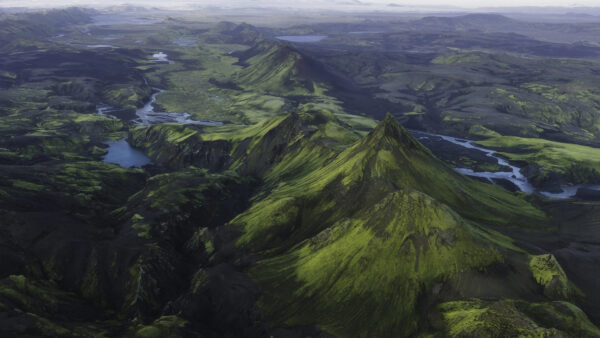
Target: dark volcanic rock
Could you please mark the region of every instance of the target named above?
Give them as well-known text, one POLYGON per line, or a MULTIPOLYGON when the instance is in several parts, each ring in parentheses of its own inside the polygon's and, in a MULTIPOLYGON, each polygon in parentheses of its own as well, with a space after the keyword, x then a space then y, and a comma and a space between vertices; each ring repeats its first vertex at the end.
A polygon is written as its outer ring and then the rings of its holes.
POLYGON ((577 191, 576 198, 587 200, 589 200, 600 201, 600 190, 596 190, 587 188, 579 188, 577 191))

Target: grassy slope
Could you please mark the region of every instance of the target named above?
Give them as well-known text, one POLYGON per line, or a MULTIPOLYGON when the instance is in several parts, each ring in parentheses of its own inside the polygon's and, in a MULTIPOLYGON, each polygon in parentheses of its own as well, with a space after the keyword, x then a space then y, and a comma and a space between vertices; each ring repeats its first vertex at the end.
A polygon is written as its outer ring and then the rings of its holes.
POLYGON ((521 301, 508 300, 496 301, 466 300, 468 301, 456 301, 440 304, 439 308, 443 314, 443 320, 445 324, 444 335, 454 337, 474 336, 479 337, 510 337, 515 336, 524 337, 561 337, 565 336, 594 337, 600 335, 600 330, 592 324, 583 312, 571 303, 563 302, 528 303, 521 301))
POLYGON ((313 95, 317 96, 323 93, 323 84, 317 81, 321 77, 317 72, 316 65, 309 59, 293 47, 285 44, 281 45, 275 43, 261 53, 246 60, 249 66, 239 73, 237 81, 245 87, 286 96, 295 95, 313 95))
POLYGON ((231 221, 232 226, 242 232, 237 245, 266 257, 249 271, 265 292, 260 304, 275 325, 292 326, 315 325, 335 335, 388 335, 394 332, 416 332, 419 320, 415 308, 420 295, 437 282, 447 280, 472 269, 480 269, 504 259, 495 245, 510 246, 501 236, 465 222, 460 215, 493 225, 536 227, 544 222, 544 215, 522 199, 499 189, 490 191, 488 187, 460 176, 437 160, 388 116, 371 134, 335 156, 314 164, 309 171, 296 170, 292 176, 279 171, 293 161, 293 153, 264 174, 267 179, 277 178, 278 185, 263 199, 258 201, 248 210, 231 221), (447 207, 451 205, 459 214, 447 207))
POLYGON ((351 335, 364 336, 387 336, 413 332, 418 329, 418 317, 415 313, 416 303, 423 290, 432 287, 435 282, 451 278, 461 272, 477 267, 484 267, 500 259, 498 251, 477 243, 462 220, 446 207, 417 191, 400 191, 391 193, 375 204, 358 209, 356 213, 335 223, 283 255, 262 261, 251 271, 251 275, 263 286, 265 293, 260 304, 278 325, 293 326, 316 325, 328 332, 341 336, 351 335))
MULTIPOLYGON (((391 189, 413 189, 423 192, 448 205, 465 217, 492 225, 534 228, 543 224, 545 216, 530 204, 498 187, 491 187, 461 176, 432 156, 429 151, 417 142, 389 117, 368 136, 342 152, 324 166, 312 171, 308 175, 295 177, 292 183, 281 182, 279 188, 271 193, 271 197, 253 206, 258 212, 276 200, 292 199, 297 196, 306 199, 322 198, 325 204, 329 204, 326 198, 335 198, 334 191, 339 194, 345 194, 350 192, 359 193, 361 182, 371 180, 380 181, 391 189), (330 192, 331 196, 320 196, 324 190, 330 192)), ((257 234, 250 230, 247 235, 260 237, 269 232, 267 224, 261 222, 259 218, 252 223, 262 230, 257 234)), ((266 175, 271 178, 276 175, 278 166, 266 175)))

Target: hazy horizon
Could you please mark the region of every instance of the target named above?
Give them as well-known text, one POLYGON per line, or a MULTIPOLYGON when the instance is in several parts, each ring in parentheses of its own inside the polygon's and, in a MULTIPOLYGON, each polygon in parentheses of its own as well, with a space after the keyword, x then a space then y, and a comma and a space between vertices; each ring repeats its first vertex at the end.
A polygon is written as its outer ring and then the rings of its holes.
POLYGON ((151 1, 131 0, 127 1, 119 0, 108 0, 104 1, 92 0, 60 0, 56 1, 40 0, 23 1, 9 0, 0 0, 0 6, 5 8, 12 7, 47 8, 74 6, 86 6, 100 8, 104 7, 126 5, 180 9, 194 7, 211 7, 234 8, 255 7, 313 9, 374 9, 379 10, 386 9, 403 10, 424 9, 428 8, 433 9, 491 9, 495 8, 502 9, 514 7, 556 7, 567 8, 590 7, 600 7, 597 0, 580 0, 576 1, 554 0, 507 0, 500 2, 493 0, 459 0, 451 2, 436 0, 411 0, 402 2, 381 0, 336 0, 325 3, 321 1, 304 1, 300 3, 286 0, 230 0, 222 1, 217 4, 213 1, 207 0, 169 1, 151 1))

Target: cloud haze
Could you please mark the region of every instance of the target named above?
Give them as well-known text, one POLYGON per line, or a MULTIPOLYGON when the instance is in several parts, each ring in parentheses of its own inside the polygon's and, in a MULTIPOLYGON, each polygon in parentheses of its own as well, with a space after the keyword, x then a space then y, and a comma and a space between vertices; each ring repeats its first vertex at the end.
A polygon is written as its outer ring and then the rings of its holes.
POLYGON ((563 0, 505 0, 501 1, 493 0, 456 0, 452 1, 436 0, 410 0, 404 1, 382 0, 338 0, 324 2, 312 0, 304 1, 276 0, 222 0, 217 2, 209 0, 168 1, 142 0, 51 0, 0 0, 0 7, 49 7, 82 6, 102 7, 125 4, 150 7, 183 8, 193 6, 246 7, 302 8, 393 8, 400 9, 421 8, 431 6, 443 8, 456 7, 476 8, 481 7, 507 7, 530 6, 546 6, 569 7, 585 6, 596 7, 600 5, 599 0, 579 0, 575 1, 563 0))

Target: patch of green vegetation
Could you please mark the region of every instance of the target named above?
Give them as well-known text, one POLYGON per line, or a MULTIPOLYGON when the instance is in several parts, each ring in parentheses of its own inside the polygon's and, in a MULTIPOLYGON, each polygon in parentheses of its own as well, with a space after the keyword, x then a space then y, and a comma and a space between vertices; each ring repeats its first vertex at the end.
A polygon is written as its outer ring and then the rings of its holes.
POLYGON ((33 191, 41 191, 45 189, 46 188, 42 185, 37 184, 30 182, 19 180, 15 180, 12 182, 12 186, 18 189, 23 189, 33 191))
POLYGON ((576 300, 583 297, 583 293, 573 284, 568 279, 564 271, 552 253, 541 255, 533 256, 529 264, 530 268, 535 279, 544 289, 544 294, 554 300, 576 300))
POLYGON ((493 137, 497 137, 501 136, 500 134, 481 125, 474 125, 470 127, 469 131, 469 135, 473 135, 474 136, 488 138, 493 137))
POLYGON ((164 338, 179 337, 175 332, 177 328, 181 328, 187 325, 187 320, 182 319, 177 316, 172 315, 170 316, 164 316, 160 317, 154 321, 151 325, 144 326, 138 329, 135 333, 135 337, 142 338, 164 338))
POLYGON ((477 63, 482 61, 483 59, 480 54, 470 53, 459 53, 453 54, 444 55, 437 57, 431 61, 433 64, 437 64, 448 65, 460 63, 477 63))
POLYGON ((272 93, 285 96, 298 95, 312 95, 317 96, 322 95, 326 85, 315 81, 321 77, 311 65, 310 60, 290 45, 284 44, 273 44, 261 53, 245 61, 250 65, 241 71, 237 76, 236 82, 248 89, 261 90, 268 93, 272 93))
MULTIPOLYGON (((461 220, 447 208, 421 193, 414 191, 401 191, 390 194, 372 206, 360 208, 355 214, 326 228, 287 254, 261 261, 250 273, 266 290, 260 304, 275 321, 277 325, 300 326, 313 324, 330 333, 341 336, 349 335, 362 336, 387 336, 403 332, 406 336, 417 329, 418 318, 415 313, 416 301, 423 291, 437 281, 451 278, 457 274, 476 267, 484 267, 499 259, 499 255, 495 250, 475 243, 461 220)), ((284 210, 293 213, 289 206, 284 210)))
POLYGON ((445 334, 450 337, 462 337, 469 336, 486 337, 497 336, 558 337, 574 333, 582 337, 593 337, 599 334, 600 330, 593 325, 581 310, 571 303, 563 302, 531 303, 515 300, 506 300, 491 302, 475 299, 471 300, 447 302, 439 305, 438 309, 442 312, 445 324, 445 334))
POLYGON ((112 85, 105 88, 102 94, 102 100, 103 102, 112 106, 121 107, 127 109, 135 109, 138 107, 143 106, 150 96, 151 94, 151 88, 147 86, 141 87, 135 84, 128 84, 124 85, 112 85))
POLYGON ((152 227, 148 224, 144 222, 144 217, 138 214, 133 214, 135 215, 131 217, 132 228, 138 231, 137 235, 142 238, 149 239, 151 238, 150 232, 151 228, 152 227))

